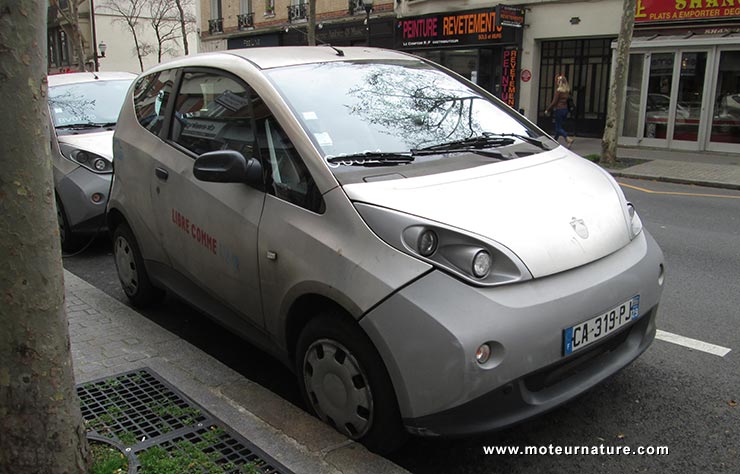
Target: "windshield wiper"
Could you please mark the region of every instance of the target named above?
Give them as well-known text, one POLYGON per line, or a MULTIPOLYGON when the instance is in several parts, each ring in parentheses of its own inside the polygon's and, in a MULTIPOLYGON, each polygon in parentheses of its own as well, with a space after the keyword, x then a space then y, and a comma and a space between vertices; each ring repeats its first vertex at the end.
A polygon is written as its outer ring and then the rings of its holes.
POLYGON ((81 129, 102 128, 106 128, 115 126, 116 124, 115 122, 95 123, 90 122, 86 123, 81 123, 61 125, 55 126, 55 129, 81 129))
POLYGON ((482 135, 465 139, 452 141, 429 146, 410 150, 414 154, 426 154, 429 152, 438 152, 442 151, 453 152, 459 152, 477 150, 484 148, 488 148, 513 144, 515 139, 507 137, 490 137, 486 135, 482 135))
POLYGON ((355 154, 331 157, 326 160, 330 164, 339 164, 353 166, 365 166, 369 167, 376 166, 385 166, 412 163, 416 159, 409 154, 405 153, 373 152, 365 152, 355 154))
POLYGON ((512 145, 517 139, 536 146, 541 149, 546 150, 551 150, 543 141, 529 136, 512 133, 500 133, 484 132, 482 135, 460 140, 451 141, 434 145, 411 150, 413 155, 428 154, 438 152, 446 152, 450 153, 471 151, 480 154, 488 156, 488 153, 494 152, 485 152, 481 149, 512 145))
POLYGON ((534 145, 544 150, 549 150, 551 149, 543 140, 525 135, 513 133, 500 133, 484 132, 483 135, 488 138, 510 138, 508 137, 516 138, 527 143, 534 145))

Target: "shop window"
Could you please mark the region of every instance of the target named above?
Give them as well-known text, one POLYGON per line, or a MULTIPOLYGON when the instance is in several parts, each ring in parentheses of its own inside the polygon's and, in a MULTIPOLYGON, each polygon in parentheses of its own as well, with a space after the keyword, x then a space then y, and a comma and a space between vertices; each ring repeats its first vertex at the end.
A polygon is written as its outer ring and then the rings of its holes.
POLYGON ((740 143, 740 51, 721 51, 719 67, 717 78, 716 95, 714 99, 714 108, 710 138, 711 142, 728 143, 740 143))

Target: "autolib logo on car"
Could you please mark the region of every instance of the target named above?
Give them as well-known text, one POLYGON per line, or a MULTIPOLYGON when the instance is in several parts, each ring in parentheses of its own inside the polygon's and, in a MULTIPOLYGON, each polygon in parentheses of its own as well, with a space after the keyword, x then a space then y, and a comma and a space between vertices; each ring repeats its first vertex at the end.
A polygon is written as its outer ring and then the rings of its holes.
POLYGON ((573 217, 570 224, 579 237, 586 239, 589 237, 589 232, 587 227, 582 219, 577 219, 573 217))

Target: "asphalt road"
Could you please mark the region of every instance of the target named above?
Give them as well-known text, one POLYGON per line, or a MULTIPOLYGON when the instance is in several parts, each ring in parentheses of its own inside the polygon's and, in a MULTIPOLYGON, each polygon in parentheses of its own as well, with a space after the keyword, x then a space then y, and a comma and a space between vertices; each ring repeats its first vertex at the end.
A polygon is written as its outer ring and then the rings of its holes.
MULTIPOLYGON (((642 357, 610 380, 574 401, 550 413, 507 430, 479 437, 448 440, 413 439, 390 459, 414 473, 479 473, 624 472, 740 473, 740 289, 740 192, 635 180, 620 180, 627 197, 635 204, 647 229, 657 239, 666 256, 667 279, 659 316, 658 329, 732 350, 723 356, 657 339, 642 357), (577 446, 600 449, 655 447, 668 447, 669 455, 565 455, 483 454, 486 447, 510 447, 522 450, 529 445, 548 450, 551 444, 554 450, 577 446)), ((162 305, 145 312, 147 317, 174 332, 251 379, 297 405, 302 406, 292 374, 278 362, 245 343, 179 301, 168 297, 162 305)), ((64 259, 64 267, 121 301, 126 301, 117 279, 109 243, 100 237, 82 254, 64 259)))

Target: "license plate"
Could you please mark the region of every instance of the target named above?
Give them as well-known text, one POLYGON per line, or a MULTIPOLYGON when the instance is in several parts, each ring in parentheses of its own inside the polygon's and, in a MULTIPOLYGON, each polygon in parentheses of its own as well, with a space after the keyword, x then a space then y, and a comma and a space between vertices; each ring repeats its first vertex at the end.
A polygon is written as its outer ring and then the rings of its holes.
POLYGON ((636 296, 612 309, 586 321, 565 329, 563 332, 564 349, 563 350, 564 355, 568 355, 590 345, 608 335, 613 333, 629 322, 635 320, 639 317, 639 295, 636 296))

